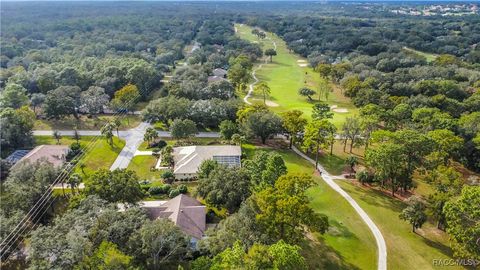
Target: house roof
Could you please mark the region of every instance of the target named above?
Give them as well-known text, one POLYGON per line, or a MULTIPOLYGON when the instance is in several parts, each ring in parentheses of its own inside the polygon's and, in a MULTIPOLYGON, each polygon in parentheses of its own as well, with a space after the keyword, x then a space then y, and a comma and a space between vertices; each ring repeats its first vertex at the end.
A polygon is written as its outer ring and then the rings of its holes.
POLYGON ((222 164, 231 165, 235 165, 239 166, 240 164, 241 149, 240 146, 226 145, 220 145, 216 146, 195 146, 175 147, 173 152, 174 162, 174 174, 196 174, 200 165, 204 160, 213 159, 222 164), (234 159, 231 163, 231 158, 228 162, 224 159, 229 157, 234 157, 234 159), (230 164, 233 162, 235 164, 230 164))
POLYGON ((224 76, 208 76, 207 80, 208 82, 209 83, 221 81, 228 81, 224 78, 222 77, 224 76))
POLYGON ((5 159, 7 161, 11 164, 13 165, 14 164, 20 160, 31 151, 29 150, 16 150, 5 159))
POLYGON ((141 205, 147 212, 150 218, 154 219, 161 218, 168 218, 185 233, 197 239, 201 239, 203 236, 206 229, 206 207, 200 203, 195 199, 183 194, 181 194, 172 199, 159 205, 141 205))
POLYGON ((65 161, 65 157, 68 152, 69 146, 65 145, 41 145, 36 147, 18 161, 18 162, 22 162, 27 160, 32 163, 42 158, 45 158, 56 167, 62 165, 65 161))
POLYGON ((227 75, 227 71, 221 68, 217 68, 213 70, 213 74, 214 76, 218 76, 222 77, 226 75, 227 75))

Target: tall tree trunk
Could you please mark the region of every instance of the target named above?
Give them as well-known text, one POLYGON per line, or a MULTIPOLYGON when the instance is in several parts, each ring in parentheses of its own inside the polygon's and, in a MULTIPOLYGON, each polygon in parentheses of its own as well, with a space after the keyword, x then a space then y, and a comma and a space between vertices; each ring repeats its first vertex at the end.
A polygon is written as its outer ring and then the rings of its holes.
POLYGON ((369 144, 369 136, 370 138, 369 134, 367 137, 366 135, 365 142, 365 153, 367 151, 369 144))
POLYGON ((415 233, 415 223, 413 223, 412 226, 412 232, 415 233))
POLYGON ((319 154, 319 147, 320 143, 318 141, 317 143, 316 151, 315 164, 315 169, 318 170, 318 166, 319 154))
POLYGON ((350 145, 350 153, 352 153, 353 143, 354 145, 354 139, 352 139, 350 145))
POLYGON ((334 142, 334 138, 331 142, 330 147, 330 155, 333 155, 333 150, 334 142))
POLYGON ((73 114, 74 116, 78 121, 79 117, 78 113, 76 109, 74 109, 73 114))
POLYGON ((293 137, 295 136, 291 135, 290 139, 290 143, 289 148, 292 149, 293 141, 293 137))
POLYGON ((346 152, 347 138, 344 138, 344 143, 343 152, 346 152))

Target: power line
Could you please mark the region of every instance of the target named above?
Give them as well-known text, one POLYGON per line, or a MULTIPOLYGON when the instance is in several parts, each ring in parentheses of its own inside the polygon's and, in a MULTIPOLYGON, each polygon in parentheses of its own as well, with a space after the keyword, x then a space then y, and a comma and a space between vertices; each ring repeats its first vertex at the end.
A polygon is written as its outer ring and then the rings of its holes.
MULTIPOLYGON (((33 225, 30 228, 29 232, 34 228, 36 224, 55 200, 55 196, 53 199, 48 205, 48 207, 45 207, 48 202, 52 197, 53 187, 61 181, 62 189, 64 186, 64 178, 66 178, 78 164, 78 163, 87 153, 93 149, 97 142, 102 136, 98 135, 91 139, 89 143, 82 153, 77 154, 72 160, 77 161, 72 167, 70 162, 66 169, 65 167, 57 177, 47 188, 47 189, 32 207, 26 215, 4 239, 0 245, 0 263, 6 254, 5 261, 11 253, 9 253, 13 245, 17 244, 13 251, 21 243, 17 240, 23 235, 25 231, 29 229, 28 223, 33 221, 33 225)), ((125 116, 127 113, 127 108, 140 97, 148 91, 142 89, 139 94, 129 100, 127 104, 124 104, 123 108, 119 109, 113 116, 117 118, 125 116)), ((101 129, 102 129, 110 123, 106 123, 101 129)))

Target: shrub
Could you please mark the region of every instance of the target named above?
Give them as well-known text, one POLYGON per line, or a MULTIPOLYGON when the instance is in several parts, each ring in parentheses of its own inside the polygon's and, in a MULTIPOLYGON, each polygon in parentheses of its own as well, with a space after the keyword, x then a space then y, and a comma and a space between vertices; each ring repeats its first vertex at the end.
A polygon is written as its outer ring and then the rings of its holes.
POLYGON ((178 188, 177 188, 179 192, 179 193, 184 194, 188 192, 188 190, 187 186, 182 184, 183 185, 178 186, 178 188))
POLYGON ((149 144, 149 148, 154 148, 161 149, 165 147, 166 145, 167 147, 167 142, 163 140, 158 140, 160 141, 155 141, 149 144))
POLYGON ((164 181, 168 184, 172 183, 175 179, 173 172, 171 170, 168 170, 164 171, 161 175, 162 179, 164 179, 164 181))
POLYGON ((175 189, 171 190, 169 194, 169 198, 173 198, 179 195, 180 193, 178 189, 175 189))
POLYGON ((152 195, 156 195, 165 193, 164 192, 164 190, 162 186, 154 186, 149 188, 149 193, 152 195))
POLYGON ((166 184, 162 186, 162 193, 165 194, 169 194, 171 190, 171 185, 167 184, 166 184))
POLYGON ((359 181, 359 182, 363 184, 374 181, 373 180, 373 177, 368 171, 364 170, 356 173, 356 177, 359 181))
POLYGON ((70 145, 68 152, 66 156, 66 160, 69 161, 76 157, 76 156, 82 152, 82 149, 80 144, 76 142, 75 142, 70 145))

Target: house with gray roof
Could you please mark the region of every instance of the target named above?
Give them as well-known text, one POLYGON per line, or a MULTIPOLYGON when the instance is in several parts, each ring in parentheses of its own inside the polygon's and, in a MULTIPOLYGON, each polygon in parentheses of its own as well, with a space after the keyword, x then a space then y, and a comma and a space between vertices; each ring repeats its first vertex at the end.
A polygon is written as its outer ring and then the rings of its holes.
POLYGON ((226 78, 227 76, 227 70, 221 68, 217 68, 215 69, 214 69, 212 73, 213 73, 214 76, 223 77, 221 78, 226 78))
POLYGON ((211 146, 195 146, 175 147, 173 150, 174 165, 173 172, 176 179, 185 179, 196 178, 198 169, 201 164, 204 160, 212 159, 216 161, 220 164, 237 167, 241 166, 241 147, 233 145, 213 145, 211 146))
POLYGON ((210 83, 222 81, 226 81, 228 80, 221 76, 208 76, 207 80, 209 84, 210 83))

